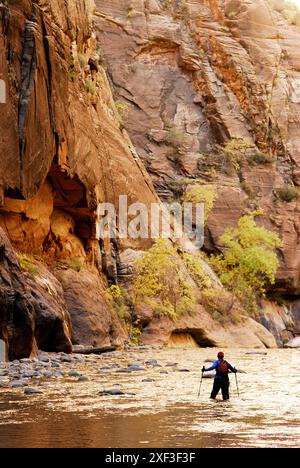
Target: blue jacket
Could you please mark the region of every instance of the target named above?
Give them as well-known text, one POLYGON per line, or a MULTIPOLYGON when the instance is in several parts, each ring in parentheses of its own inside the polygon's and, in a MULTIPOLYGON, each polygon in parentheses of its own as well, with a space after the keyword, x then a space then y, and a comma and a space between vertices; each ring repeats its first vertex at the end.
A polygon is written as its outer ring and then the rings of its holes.
MULTIPOLYGON (((205 372, 212 371, 212 370, 216 370, 216 373, 215 378, 220 378, 224 377, 224 374, 221 374, 219 371, 219 362, 222 361, 218 359, 218 360, 215 361, 212 366, 206 369, 205 368, 205 372)), ((237 373, 237 371, 231 364, 226 361, 231 372, 236 373, 237 373)))

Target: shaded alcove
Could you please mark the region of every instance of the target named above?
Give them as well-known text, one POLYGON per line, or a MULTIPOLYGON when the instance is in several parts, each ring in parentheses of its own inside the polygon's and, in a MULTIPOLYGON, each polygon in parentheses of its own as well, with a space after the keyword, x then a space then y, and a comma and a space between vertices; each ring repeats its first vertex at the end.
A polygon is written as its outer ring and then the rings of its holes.
POLYGON ((53 187, 54 197, 54 208, 62 210, 71 215, 75 222, 75 232, 81 239, 85 241, 91 238, 93 233, 93 212, 88 205, 86 190, 86 188, 77 176, 70 177, 68 173, 64 171, 55 163, 53 163, 48 175, 48 179, 53 187))
POLYGON ((168 342, 168 347, 183 347, 194 348, 198 347, 202 348, 211 347, 216 347, 216 343, 212 340, 208 338, 204 330, 199 328, 187 328, 183 329, 177 329, 173 331, 168 342))

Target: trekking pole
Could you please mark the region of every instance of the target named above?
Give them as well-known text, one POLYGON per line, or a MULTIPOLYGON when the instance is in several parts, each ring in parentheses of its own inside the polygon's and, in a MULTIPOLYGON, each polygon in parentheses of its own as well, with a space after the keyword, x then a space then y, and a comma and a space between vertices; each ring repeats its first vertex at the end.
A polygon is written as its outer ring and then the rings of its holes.
POLYGON ((237 388, 238 398, 240 398, 239 388, 238 384, 237 373, 235 373, 236 384, 237 388))
POLYGON ((200 384, 198 395, 198 399, 200 397, 202 384, 203 378, 203 370, 202 373, 200 384))

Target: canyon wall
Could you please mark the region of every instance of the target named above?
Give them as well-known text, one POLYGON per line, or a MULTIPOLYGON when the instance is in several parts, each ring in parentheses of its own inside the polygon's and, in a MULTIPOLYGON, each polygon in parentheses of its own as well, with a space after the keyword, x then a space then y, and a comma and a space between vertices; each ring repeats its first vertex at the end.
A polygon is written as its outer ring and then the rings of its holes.
MULTIPOLYGON (((7 337, 11 356, 28 355, 38 345, 41 349, 70 351, 72 338, 75 344, 105 345, 123 343, 126 333, 105 293, 107 287, 96 232, 96 206, 103 201, 117 203, 119 194, 127 194, 130 202, 138 200, 141 196, 146 204, 156 200, 154 189, 122 126, 99 55, 92 27, 93 2, 40 1, 35 3, 24 0, 0 7, 0 42, 1 62, 0 77, 6 84, 6 103, 1 104, 0 133, 0 222, 4 261, 1 282, 2 303, 11 302, 9 319, 4 308, 1 312, 1 335, 7 337), (18 316, 22 307, 26 320, 24 348, 20 351, 12 351, 14 339, 10 337, 19 330, 18 316), (7 258, 11 256, 18 282, 12 284, 6 276, 12 274, 10 266, 5 267, 7 258), (7 238, 17 253, 24 272, 20 270, 7 238), (24 305, 14 306, 24 287, 24 305), (54 330, 60 319, 64 324, 58 333, 54 330), (57 333, 64 335, 62 339, 57 341, 57 333)), ((109 244, 106 249, 107 263, 114 262, 109 244)))
POLYGON ((242 0, 164 1, 153 0, 117 1, 109 4, 101 0, 97 0, 97 36, 104 55, 116 98, 127 105, 128 111, 125 126, 152 179, 155 188, 161 199, 168 202, 179 199, 195 184, 217 188, 217 198, 208 219, 205 240, 205 250, 209 253, 221 252, 220 236, 226 228, 235 226, 241 215, 259 210, 258 222, 271 230, 278 232, 282 241, 278 254, 280 266, 271 296, 285 296, 285 306, 273 304, 270 310, 262 306, 261 322, 275 333, 278 343, 288 340, 292 335, 278 337, 278 328, 284 330, 288 323, 295 323, 294 333, 300 333, 298 324, 300 252, 299 247, 300 90, 300 55, 298 46, 300 37, 300 12, 292 3, 278 0, 259 0, 246 2, 242 0), (274 308, 280 314, 274 318, 274 308))
POLYGON ((279 232, 283 244, 279 252, 281 266, 277 276, 277 289, 297 295, 299 290, 300 253, 299 246, 299 215, 300 201, 291 188, 300 186, 300 91, 299 12, 284 9, 285 2, 262 0, 249 1, 235 0, 189 0, 185 1, 127 0, 108 2, 97 0, 97 34, 117 98, 129 106, 125 125, 146 167, 161 198, 168 201, 178 198, 189 185, 197 181, 204 185, 215 185, 219 194, 208 221, 206 247, 208 251, 217 251, 220 247, 218 240, 225 228, 234 226, 242 214, 258 209, 265 211, 261 221, 268 228, 279 232))
MULTIPOLYGON (((267 1, 197 1, 115 0, 110 2, 86 0, 76 2, 60 0, 46 1, 17 0, 0 5, 0 80, 6 83, 6 102, 0 104, 0 224, 1 250, 0 291, 1 295, 0 338, 6 339, 10 359, 31 355, 38 349, 70 352, 73 344, 98 346, 124 343, 128 338, 126 327, 117 314, 107 289, 110 284, 122 281, 130 288, 126 273, 136 252, 142 252, 152 244, 145 240, 99 241, 96 234, 96 207, 102 202, 118 203, 119 195, 127 195, 129 203, 140 201, 148 207, 153 202, 178 200, 194 182, 217 187, 218 198, 207 222, 205 249, 209 253, 220 250, 219 237, 226 227, 235 225, 241 214, 263 208, 262 224, 279 232, 283 242, 279 252, 281 264, 275 289, 292 297, 296 310, 299 287, 299 202, 296 195, 284 200, 300 184, 299 85, 300 78, 299 31, 286 16, 267 1), (233 149, 229 158, 226 147, 229 143, 233 149)), ((276 347, 272 326, 265 320, 262 325, 247 317, 242 324, 224 325, 215 321, 200 299, 195 314, 185 315, 177 322, 147 314, 147 307, 136 315, 146 322, 141 339, 146 343, 166 344, 172 334, 190 334, 199 345, 276 347)))

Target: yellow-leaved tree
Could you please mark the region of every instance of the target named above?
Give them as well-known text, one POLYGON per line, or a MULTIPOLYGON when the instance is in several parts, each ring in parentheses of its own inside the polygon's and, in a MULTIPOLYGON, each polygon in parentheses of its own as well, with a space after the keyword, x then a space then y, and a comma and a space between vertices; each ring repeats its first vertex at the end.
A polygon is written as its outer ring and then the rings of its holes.
POLYGON ((208 217, 212 210, 215 202, 217 198, 217 193, 215 185, 203 185, 197 184, 195 185, 189 186, 184 196, 183 201, 193 203, 194 205, 198 204, 203 203, 205 208, 205 222, 207 221, 208 217))
POLYGON ((193 291, 193 287, 185 278, 185 274, 181 260, 174 247, 166 240, 160 240, 156 241, 152 247, 136 262, 137 274, 135 281, 134 288, 135 303, 138 304, 143 302, 149 304, 157 315, 165 315, 175 320, 184 312, 194 311, 195 303, 193 291))
POLYGON ((238 297, 249 312, 255 312, 257 309, 257 301, 265 295, 267 285, 275 284, 275 276, 279 266, 279 262, 275 250, 280 246, 281 242, 277 234, 257 225, 253 215, 246 215, 241 217, 238 223, 238 227, 227 229, 220 239, 225 249, 224 253, 212 258, 212 263, 216 270, 224 286, 231 291, 238 297))

